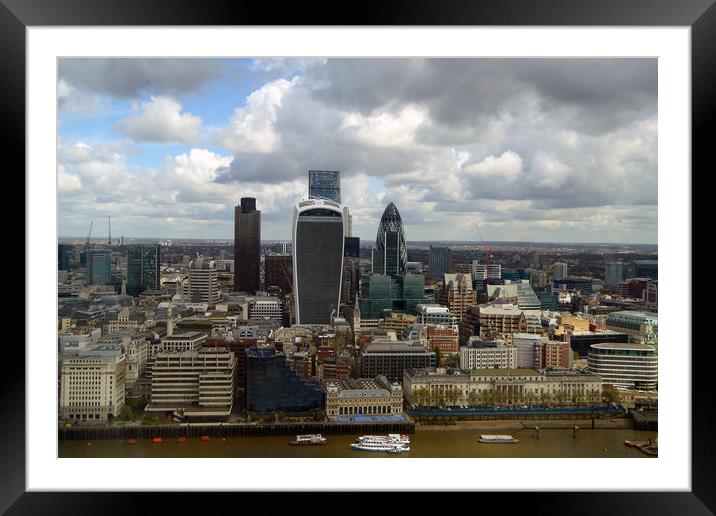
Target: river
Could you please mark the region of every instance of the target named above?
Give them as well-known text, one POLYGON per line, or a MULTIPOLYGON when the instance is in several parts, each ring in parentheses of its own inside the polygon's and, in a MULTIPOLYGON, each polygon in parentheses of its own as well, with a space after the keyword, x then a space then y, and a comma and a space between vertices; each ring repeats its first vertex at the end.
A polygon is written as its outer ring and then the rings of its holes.
POLYGON ((402 459, 413 457, 454 458, 466 457, 569 458, 621 457, 650 458, 646 454, 624 445, 625 440, 644 440, 657 438, 657 432, 631 429, 599 429, 583 428, 578 430, 575 437, 572 429, 541 429, 537 439, 532 429, 495 431, 468 429, 420 430, 411 435, 411 452, 397 455, 352 450, 349 445, 360 435, 327 435, 328 443, 320 446, 288 446, 289 436, 276 437, 264 436, 259 437, 213 438, 205 442, 193 437, 183 444, 174 439, 166 439, 160 444, 155 444, 149 439, 141 439, 131 446, 126 440, 59 441, 59 457, 102 458, 127 457, 158 458, 186 458, 197 457, 220 458, 234 457, 255 458, 326 457, 344 458, 371 457, 387 457, 402 459), (515 444, 485 444, 476 442, 480 433, 511 434, 520 440, 515 444))

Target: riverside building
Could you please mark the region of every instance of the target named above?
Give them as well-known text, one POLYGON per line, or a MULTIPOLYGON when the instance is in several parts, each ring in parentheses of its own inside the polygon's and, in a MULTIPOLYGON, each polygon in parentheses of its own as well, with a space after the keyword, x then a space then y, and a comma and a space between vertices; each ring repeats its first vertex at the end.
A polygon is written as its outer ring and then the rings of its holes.
POLYGON ((413 406, 459 405, 463 404, 488 406, 497 403, 507 405, 551 405, 568 406, 593 405, 601 402, 602 382, 599 376, 584 371, 570 370, 500 369, 483 369, 466 372, 441 368, 406 369, 403 381, 403 391, 406 402, 413 406))
POLYGON ((329 419, 353 418, 357 416, 376 416, 396 418, 403 418, 403 397, 401 385, 396 382, 391 383, 383 376, 379 376, 374 379, 366 378, 334 380, 324 380, 323 385, 325 392, 325 411, 329 419))
POLYGON ((125 401, 126 357, 120 346, 95 346, 91 348, 79 349, 76 356, 68 357, 61 357, 59 410, 60 418, 65 420, 96 421, 106 421, 111 417, 117 417, 125 401))
POLYGON ((591 345, 587 362, 589 371, 600 376, 605 384, 611 384, 618 388, 642 390, 656 390, 658 385, 658 362, 656 350, 653 346, 639 343, 603 343, 591 345))

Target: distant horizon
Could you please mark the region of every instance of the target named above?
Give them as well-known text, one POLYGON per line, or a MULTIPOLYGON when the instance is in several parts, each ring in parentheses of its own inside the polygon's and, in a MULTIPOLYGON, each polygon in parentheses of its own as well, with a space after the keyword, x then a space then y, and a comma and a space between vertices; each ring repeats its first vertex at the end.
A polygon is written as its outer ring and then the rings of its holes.
MULTIPOLYGON (((489 246, 503 244, 535 244, 593 246, 649 247, 658 247, 658 243, 639 243, 617 242, 580 242, 546 241, 506 240, 496 240, 485 243, 489 246)), ((233 243, 234 239, 214 238, 197 238, 175 237, 130 237, 122 236, 125 240, 142 241, 155 241, 169 240, 181 242, 200 242, 213 243, 220 242, 233 243)), ((457 245, 462 244, 466 245, 485 246, 482 241, 456 240, 412 240, 406 239, 406 245, 411 244, 438 244, 457 245)), ((86 240, 87 236, 59 236, 57 240, 86 240)), ((291 242, 291 239, 262 239, 261 243, 291 242)), ((96 243, 107 243, 107 239, 96 237, 92 237, 89 242, 96 243)), ((375 243, 375 240, 361 239, 361 245, 364 243, 375 243)), ((118 245, 116 240, 112 245, 118 245)))

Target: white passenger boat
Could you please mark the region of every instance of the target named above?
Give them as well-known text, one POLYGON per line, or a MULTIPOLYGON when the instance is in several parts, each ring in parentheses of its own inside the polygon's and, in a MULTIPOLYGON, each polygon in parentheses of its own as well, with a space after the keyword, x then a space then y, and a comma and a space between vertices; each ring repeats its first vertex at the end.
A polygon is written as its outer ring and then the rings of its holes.
POLYGON ((351 446, 354 449, 364 451, 375 451, 393 453, 402 453, 410 451, 410 440, 407 435, 395 434, 390 434, 386 436, 368 435, 359 437, 351 446))
POLYGON ((511 435, 502 435, 482 434, 478 441, 482 443, 489 443, 504 444, 519 443, 519 440, 511 435))
POLYGON ((295 441, 290 441, 289 445, 321 445, 326 444, 327 439, 320 434, 305 434, 297 436, 295 441))

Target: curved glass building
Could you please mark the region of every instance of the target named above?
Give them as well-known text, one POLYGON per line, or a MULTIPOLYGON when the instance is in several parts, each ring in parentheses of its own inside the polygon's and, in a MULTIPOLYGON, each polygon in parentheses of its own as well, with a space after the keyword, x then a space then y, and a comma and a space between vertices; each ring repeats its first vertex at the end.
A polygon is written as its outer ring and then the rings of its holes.
POLYGON ((295 204, 293 220, 293 276, 296 305, 296 324, 329 324, 332 311, 338 316, 339 309, 344 250, 344 230, 342 206, 335 202, 323 199, 308 199, 295 204))
POLYGON ((381 218, 378 229, 376 240, 376 248, 373 254, 373 272, 377 274, 383 274, 395 277, 395 276, 404 275, 406 271, 407 251, 403 229, 402 219, 396 206, 391 202, 386 207, 381 218))

